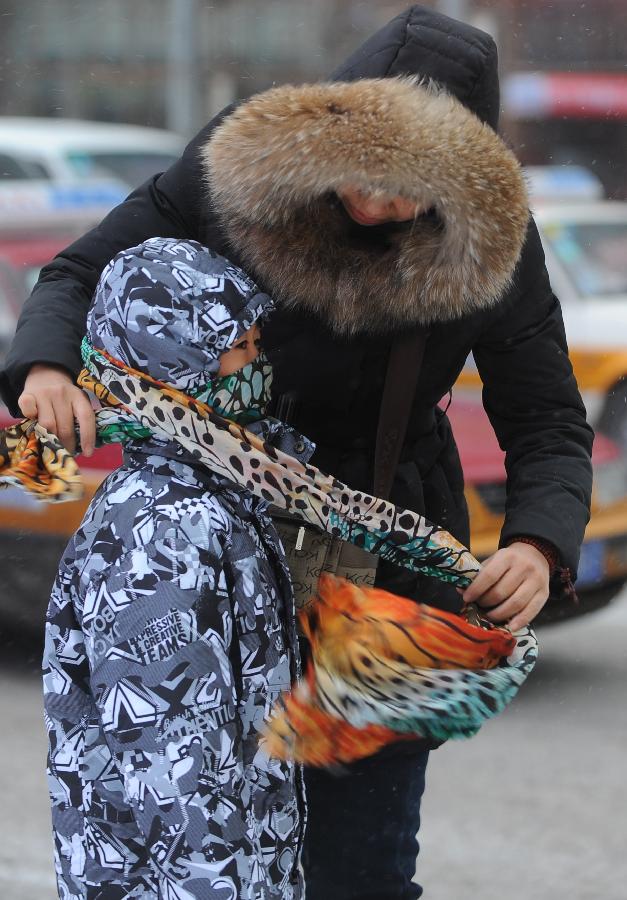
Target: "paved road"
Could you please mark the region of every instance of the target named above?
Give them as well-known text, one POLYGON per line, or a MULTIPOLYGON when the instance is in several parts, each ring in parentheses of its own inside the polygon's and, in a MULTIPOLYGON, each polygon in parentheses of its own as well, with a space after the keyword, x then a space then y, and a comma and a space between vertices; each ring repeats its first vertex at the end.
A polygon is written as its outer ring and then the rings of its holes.
MULTIPOLYGON (((508 712, 469 742, 449 744, 432 755, 423 815, 422 846, 417 877, 425 887, 426 900, 627 900, 627 594, 605 611, 541 632, 542 656, 531 682, 508 712)), ((41 719, 37 652, 6 638, 0 654, 0 787, 0 899, 5 900, 54 900, 44 763, 44 731, 41 719)))
POLYGON ((509 710, 469 742, 449 744, 432 755, 423 812, 422 847, 417 879, 425 886, 425 900, 529 900, 627 900, 627 593, 609 609, 540 632, 541 656, 531 680, 509 710))

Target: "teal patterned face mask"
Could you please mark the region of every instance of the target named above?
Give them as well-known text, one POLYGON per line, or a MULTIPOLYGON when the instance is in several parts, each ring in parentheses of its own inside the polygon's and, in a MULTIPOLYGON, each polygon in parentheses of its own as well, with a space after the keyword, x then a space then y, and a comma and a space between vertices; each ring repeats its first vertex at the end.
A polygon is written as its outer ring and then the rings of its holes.
POLYGON ((204 389, 193 395, 199 400, 211 406, 219 415, 241 424, 246 424, 264 418, 269 401, 273 375, 272 367, 262 350, 253 361, 230 375, 216 378, 206 385, 204 389))

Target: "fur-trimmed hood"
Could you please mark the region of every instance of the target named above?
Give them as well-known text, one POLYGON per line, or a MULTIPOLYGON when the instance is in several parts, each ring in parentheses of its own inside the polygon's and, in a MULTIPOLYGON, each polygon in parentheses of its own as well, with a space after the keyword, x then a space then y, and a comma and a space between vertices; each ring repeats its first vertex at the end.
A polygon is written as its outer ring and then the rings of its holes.
POLYGON ((418 84, 414 78, 279 87, 253 97, 225 119, 202 150, 212 201, 235 250, 253 275, 285 305, 304 307, 323 318, 339 333, 388 331, 414 324, 449 320, 495 304, 507 288, 522 247, 528 219, 527 197, 519 164, 498 136, 455 99, 435 87, 418 84), (335 198, 337 190, 349 184, 365 190, 406 197, 433 211, 404 227, 373 231, 353 224, 335 198))

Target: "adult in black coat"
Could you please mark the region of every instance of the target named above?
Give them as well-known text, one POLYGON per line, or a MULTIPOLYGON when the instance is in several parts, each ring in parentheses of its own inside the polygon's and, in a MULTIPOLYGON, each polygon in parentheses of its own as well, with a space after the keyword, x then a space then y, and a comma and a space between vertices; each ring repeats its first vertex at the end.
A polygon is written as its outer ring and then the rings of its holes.
MULTIPOLYGON (((391 498, 443 524, 465 543, 469 537, 461 468, 448 420, 436 404, 451 389, 471 349, 484 383, 484 404, 506 455, 508 475, 506 517, 501 539, 503 549, 486 566, 476 583, 495 619, 530 620, 548 596, 548 559, 574 576, 589 509, 592 436, 570 366, 559 305, 550 288, 537 231, 531 221, 514 274, 483 246, 487 277, 482 281, 473 270, 448 267, 458 291, 422 289, 434 272, 426 265, 403 294, 407 316, 381 315, 376 304, 352 304, 348 320, 333 309, 332 296, 342 278, 330 285, 316 280, 310 265, 311 302, 284 306, 265 335, 275 369, 275 392, 291 398, 294 424, 317 443, 316 463, 357 488, 371 490, 377 417, 390 349, 397 334, 422 326, 428 330, 425 354, 391 498), (520 603, 514 600, 524 583, 533 585, 520 603), (412 290, 426 302, 411 306, 412 290)), ((154 235, 194 238, 241 263, 269 290, 288 298, 302 292, 302 277, 282 277, 297 263, 281 245, 267 211, 275 195, 264 194, 256 221, 236 205, 255 198, 207 190, 207 167, 219 170, 222 128, 243 127, 242 142, 254 132, 256 106, 248 104, 220 115, 193 140, 178 163, 140 188, 91 232, 77 241, 46 267, 23 312, 2 377, 2 393, 13 412, 35 413, 70 443, 73 412, 82 420, 84 445, 89 443, 90 415, 82 396, 70 381, 81 367, 79 349, 91 296, 103 266, 118 251, 154 235)), ((420 896, 420 888, 412 883, 426 755, 419 745, 396 756, 362 763, 342 779, 320 773, 307 773, 310 816, 304 859, 309 894, 314 900, 366 896, 407 898, 420 896)), ((385 281, 359 280, 361 263, 392 247, 397 260, 418 235, 434 245, 453 234, 455 250, 467 264, 476 253, 455 229, 442 198, 460 183, 445 178, 455 167, 455 153, 472 144, 477 132, 464 120, 439 171, 436 189, 411 196, 420 214, 410 226, 387 227, 383 232, 357 225, 337 198, 341 186, 330 182, 324 193, 304 177, 287 200, 284 235, 293 235, 303 221, 293 197, 309 212, 300 247, 308 265, 317 253, 328 272, 354 271, 345 288, 354 299, 363 292, 373 300, 386 289, 385 281), (321 232, 332 239, 317 244, 321 232)), ((343 82, 412 74, 437 81, 493 130, 498 125, 498 85, 495 45, 484 33, 415 5, 365 43, 332 77, 343 82)), ((481 204, 470 190, 462 190, 464 212, 474 210, 480 235, 480 223, 507 227, 508 213, 498 187, 499 164, 481 204)), ((458 602, 457 596, 382 566, 378 580, 391 590, 446 605, 458 602)), ((396 144, 388 184, 401 181, 403 146, 396 144)), ((511 255, 516 244, 519 198, 513 197, 511 221, 517 220, 504 246, 511 255)), ((360 103, 355 107, 327 106, 328 115, 352 117, 360 103)), ((383 129, 380 148, 399 137, 383 129)), ((286 116, 287 106, 270 109, 270 115, 286 116)), ((356 186, 365 190, 367 178, 359 176, 356 186)), ((338 177, 348 183, 350 173, 344 168, 338 177)), ((386 294, 399 288, 392 278, 386 294)))

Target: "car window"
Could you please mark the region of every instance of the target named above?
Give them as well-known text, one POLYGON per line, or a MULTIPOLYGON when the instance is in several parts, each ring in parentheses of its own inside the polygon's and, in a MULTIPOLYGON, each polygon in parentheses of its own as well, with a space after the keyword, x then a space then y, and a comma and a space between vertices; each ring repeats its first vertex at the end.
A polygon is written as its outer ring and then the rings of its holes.
POLYGON ((49 169, 45 165, 38 161, 29 161, 25 164, 28 166, 32 178, 46 180, 50 180, 52 176, 49 169))
POLYGON ((0 153, 0 180, 6 180, 8 181, 30 179, 38 179, 44 177, 48 177, 44 169, 40 164, 24 160, 20 160, 6 153, 0 153))
POLYGON ((105 174, 112 175, 122 180, 131 187, 136 187, 155 174, 166 170, 178 158, 174 154, 149 151, 136 151, 86 152, 81 151, 66 153, 66 160, 70 164, 76 175, 87 178, 101 176, 105 174))
POLYGON ((543 224, 544 235, 555 255, 570 278, 578 293, 583 297, 600 296, 624 296, 627 292, 627 222, 593 222, 569 223, 555 221, 543 224))

